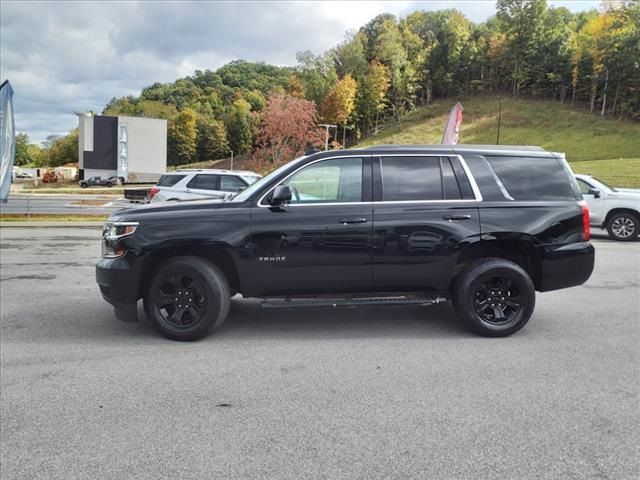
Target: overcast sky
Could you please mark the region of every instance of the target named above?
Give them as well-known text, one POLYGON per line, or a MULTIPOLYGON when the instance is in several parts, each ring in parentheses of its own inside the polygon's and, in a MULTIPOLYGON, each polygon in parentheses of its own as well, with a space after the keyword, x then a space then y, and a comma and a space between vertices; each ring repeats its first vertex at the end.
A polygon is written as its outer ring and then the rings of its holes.
MULTIPOLYGON (((15 91, 14 102, 17 131, 28 133, 33 141, 38 142, 51 134, 64 134, 77 125, 77 119, 73 112, 91 110, 100 112, 112 97, 139 94, 141 88, 155 82, 169 82, 193 73, 195 69, 215 69, 234 59, 261 61, 279 65, 296 65, 295 52, 306 50, 322 53, 342 40, 346 31, 355 30, 379 13, 387 12, 402 16, 412 11, 457 8, 473 21, 480 22, 495 14, 495 1, 487 1, 299 2, 197 2, 193 3, 158 1, 102 2, 24 2, 0 0, 0 82, 8 78, 15 91)), ((576 11, 599 7, 600 0, 549 1, 576 11)))

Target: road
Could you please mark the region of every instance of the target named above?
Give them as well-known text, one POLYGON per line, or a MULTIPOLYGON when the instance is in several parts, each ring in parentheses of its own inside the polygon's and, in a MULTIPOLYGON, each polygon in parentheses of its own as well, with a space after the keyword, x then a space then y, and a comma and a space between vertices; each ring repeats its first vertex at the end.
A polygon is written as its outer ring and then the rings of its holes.
POLYGON ((4 479, 187 479, 308 478, 379 479, 638 479, 640 474, 639 375, 640 242, 624 244, 597 238, 596 272, 585 286, 540 295, 533 319, 520 333, 506 339, 485 339, 468 334, 456 321, 449 306, 261 311, 256 301, 234 298, 230 317, 219 333, 196 343, 171 342, 157 336, 147 324, 121 324, 98 293, 92 270, 99 253, 99 229, 1 228, 0 233, 1 366, 0 371, 0 476, 4 479))
POLYGON ((45 195, 41 194, 33 195, 10 194, 7 203, 0 203, 0 214, 39 214, 94 215, 109 214, 118 209, 140 206, 120 197, 100 195, 45 195))

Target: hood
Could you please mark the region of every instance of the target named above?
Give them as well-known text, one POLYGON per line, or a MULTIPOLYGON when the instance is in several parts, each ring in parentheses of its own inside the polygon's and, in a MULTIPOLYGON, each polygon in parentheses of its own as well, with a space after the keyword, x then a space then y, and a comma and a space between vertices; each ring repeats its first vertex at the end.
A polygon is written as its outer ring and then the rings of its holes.
POLYGON ((157 204, 151 204, 130 208, 126 208, 113 212, 107 221, 129 222, 136 221, 141 223, 151 221, 161 221, 168 218, 182 218, 189 217, 193 215, 204 214, 213 210, 226 207, 231 208, 235 208, 239 204, 235 204, 219 199, 209 199, 205 200, 200 200, 181 202, 168 202, 157 204))
POLYGON ((613 193, 622 193, 624 194, 629 193, 635 195, 640 195, 640 189, 620 188, 616 188, 616 192, 613 193))

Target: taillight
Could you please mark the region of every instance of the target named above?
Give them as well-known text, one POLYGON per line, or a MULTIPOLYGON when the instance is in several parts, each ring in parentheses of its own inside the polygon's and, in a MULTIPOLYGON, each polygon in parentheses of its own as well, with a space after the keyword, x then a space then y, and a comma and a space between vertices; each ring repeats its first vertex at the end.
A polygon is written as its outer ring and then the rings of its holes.
POLYGON ((155 195, 156 194, 160 191, 159 188, 156 187, 152 187, 149 191, 149 195, 148 193, 149 199, 152 199, 155 195))
POLYGON ((583 233, 583 241, 590 241, 590 218, 588 204, 584 201, 579 202, 582 209, 583 233))

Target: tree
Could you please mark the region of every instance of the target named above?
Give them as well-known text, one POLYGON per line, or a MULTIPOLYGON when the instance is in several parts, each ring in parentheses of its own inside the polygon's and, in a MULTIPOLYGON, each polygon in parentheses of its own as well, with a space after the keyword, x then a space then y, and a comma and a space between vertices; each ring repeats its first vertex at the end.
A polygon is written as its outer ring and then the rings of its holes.
POLYGON ((226 157, 230 151, 229 143, 227 137, 227 133, 223 122, 216 120, 212 120, 204 118, 200 118, 197 122, 198 137, 197 152, 197 161, 207 161, 226 157))
POLYGON ((298 69, 298 75, 304 86, 305 97, 315 102, 316 106, 320 105, 337 80, 337 76, 334 63, 329 54, 315 56, 309 51, 297 53, 296 57, 299 64, 298 69))
POLYGON ((346 124, 350 117, 355 107, 355 102, 357 90, 357 83, 349 73, 345 77, 337 82, 329 94, 324 99, 320 110, 321 116, 325 122, 342 125, 343 133, 343 146, 344 146, 346 134, 346 124))
POLYGON ((47 162, 48 166, 55 167, 64 165, 70 163, 75 163, 79 162, 79 148, 78 144, 79 132, 78 128, 75 128, 66 136, 56 139, 51 145, 49 149, 47 162))
POLYGON ((227 113, 223 117, 224 123, 227 129, 230 147, 233 152, 237 155, 251 151, 253 140, 253 127, 251 117, 251 106, 245 99, 237 99, 228 109, 227 113))
POLYGON ((173 121, 168 124, 168 163, 171 165, 178 165, 192 162, 195 160, 197 143, 196 114, 191 108, 186 108, 179 112, 173 121))
POLYGON ((376 122, 375 126, 377 131, 377 120, 378 115, 384 108, 386 95, 390 82, 389 74, 387 68, 381 63, 375 59, 368 65, 368 73, 362 80, 358 89, 357 102, 357 107, 362 116, 367 135, 369 134, 375 118, 376 122))
POLYGON ((15 166, 43 166, 45 159, 44 153, 40 147, 36 144, 31 143, 27 133, 20 133, 16 135, 15 150, 15 166))
POLYGON ((317 119, 315 104, 311 101, 298 98, 285 94, 273 94, 269 99, 267 107, 263 113, 262 124, 258 134, 258 150, 254 156, 258 159, 269 162, 276 166, 302 154, 310 146, 319 146, 324 144, 324 131, 316 127, 317 119))

